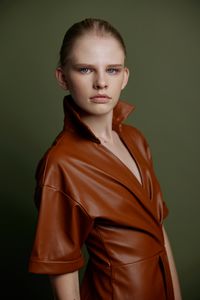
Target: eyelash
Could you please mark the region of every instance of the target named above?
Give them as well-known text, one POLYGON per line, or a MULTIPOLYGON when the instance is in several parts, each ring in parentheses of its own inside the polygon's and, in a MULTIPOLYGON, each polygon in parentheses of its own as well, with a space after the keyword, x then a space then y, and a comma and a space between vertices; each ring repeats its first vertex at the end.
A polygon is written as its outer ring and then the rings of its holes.
MULTIPOLYGON (((88 74, 93 71, 92 70, 92 69, 87 67, 82 67, 78 69, 79 72, 83 74, 88 74), (85 70, 90 70, 90 72, 82 72, 85 70)), ((120 69, 118 68, 109 68, 106 70, 113 70, 115 71, 110 73, 109 71, 109 74, 116 74, 120 72, 120 69)))

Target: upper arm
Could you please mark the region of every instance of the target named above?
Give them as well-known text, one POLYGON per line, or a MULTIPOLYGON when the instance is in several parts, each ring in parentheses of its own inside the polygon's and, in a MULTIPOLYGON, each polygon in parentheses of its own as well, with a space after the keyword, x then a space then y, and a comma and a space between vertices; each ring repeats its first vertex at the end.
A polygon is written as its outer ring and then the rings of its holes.
POLYGON ((34 244, 33 247, 29 267, 29 271, 34 273, 51 274, 59 274, 71 272, 81 268, 85 262, 81 250, 82 246, 86 239, 93 225, 93 221, 86 213, 82 207, 67 195, 49 186, 43 186, 38 194, 40 204, 37 224, 34 244))

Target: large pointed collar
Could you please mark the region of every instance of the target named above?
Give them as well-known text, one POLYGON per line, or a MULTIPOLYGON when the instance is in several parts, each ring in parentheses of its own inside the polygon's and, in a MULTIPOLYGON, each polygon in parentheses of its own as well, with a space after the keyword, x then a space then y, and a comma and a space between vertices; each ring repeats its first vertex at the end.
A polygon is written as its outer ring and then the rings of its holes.
MULTIPOLYGON (((75 103, 71 95, 67 95, 66 97, 65 95, 63 102, 65 118, 64 123, 64 130, 73 130, 77 131, 85 137, 97 143, 100 143, 100 141, 86 124, 82 120, 80 116, 80 109, 75 103)), ((134 109, 134 105, 125 102, 121 100, 120 99, 115 107, 114 107, 113 112, 112 129, 118 131, 120 126, 120 125, 128 116, 134 109)))

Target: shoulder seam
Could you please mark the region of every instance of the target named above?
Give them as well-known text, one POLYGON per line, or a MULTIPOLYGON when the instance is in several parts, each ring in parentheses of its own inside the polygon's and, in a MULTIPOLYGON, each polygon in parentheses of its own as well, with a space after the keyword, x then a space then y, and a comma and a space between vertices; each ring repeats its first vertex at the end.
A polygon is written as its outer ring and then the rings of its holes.
POLYGON ((68 198, 78 205, 88 218, 89 219, 93 222, 94 222, 93 218, 90 216, 84 206, 75 199, 73 198, 69 195, 53 186, 45 184, 41 184, 43 185, 39 185, 39 188, 44 188, 46 187, 50 189, 53 189, 54 191, 64 195, 64 196, 68 198))
POLYGON ((61 131, 57 136, 53 142, 48 150, 47 149, 46 155, 41 159, 43 160, 45 159, 44 167, 44 171, 42 177, 42 184, 43 184, 46 177, 46 171, 49 161, 51 155, 53 155, 52 152, 53 151, 55 146, 61 142, 62 139, 63 141, 64 135, 64 131, 61 131))

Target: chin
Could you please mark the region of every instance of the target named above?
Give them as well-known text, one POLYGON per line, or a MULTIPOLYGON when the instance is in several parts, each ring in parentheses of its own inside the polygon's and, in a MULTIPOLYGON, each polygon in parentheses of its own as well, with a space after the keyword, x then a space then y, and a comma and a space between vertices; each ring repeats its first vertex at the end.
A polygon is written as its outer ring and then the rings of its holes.
POLYGON ((113 106, 106 104, 95 104, 95 106, 87 108, 81 108, 82 112, 87 114, 90 115, 101 115, 109 113, 113 108, 113 106))
POLYGON ((113 107, 103 107, 105 108, 101 107, 100 108, 92 110, 91 113, 91 114, 96 115, 101 115, 110 113, 113 109, 113 107))

